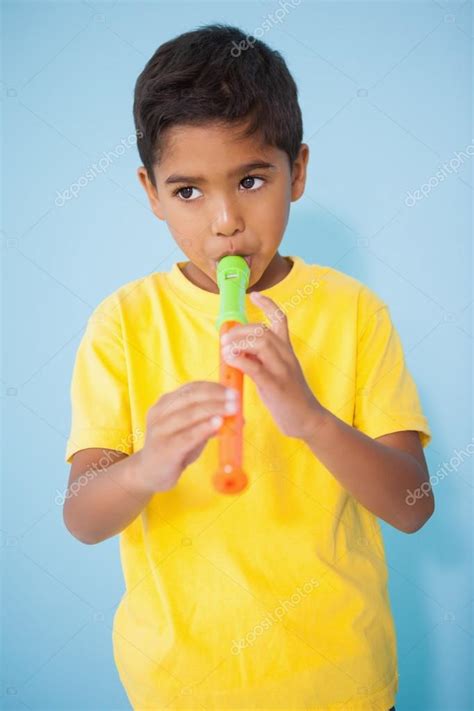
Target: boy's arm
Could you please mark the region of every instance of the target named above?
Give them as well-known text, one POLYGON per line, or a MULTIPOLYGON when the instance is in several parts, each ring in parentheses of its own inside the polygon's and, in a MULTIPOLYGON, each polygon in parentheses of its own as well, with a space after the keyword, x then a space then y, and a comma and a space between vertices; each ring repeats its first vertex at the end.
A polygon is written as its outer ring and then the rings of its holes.
POLYGON ((395 432, 373 439, 357 429, 347 424, 325 409, 322 414, 317 412, 304 440, 318 459, 359 502, 377 516, 404 532, 411 533, 421 528, 434 511, 434 499, 429 482, 429 474, 418 432, 411 430, 395 432), (427 486, 420 487, 428 482, 427 486))
POLYGON ((88 448, 79 451, 73 456, 65 502, 63 508, 63 519, 68 530, 80 541, 87 544, 95 544, 119 533, 139 515, 153 495, 140 487, 140 481, 137 475, 138 452, 129 456, 116 450, 97 448, 88 448), (107 466, 99 465, 105 459, 107 466))

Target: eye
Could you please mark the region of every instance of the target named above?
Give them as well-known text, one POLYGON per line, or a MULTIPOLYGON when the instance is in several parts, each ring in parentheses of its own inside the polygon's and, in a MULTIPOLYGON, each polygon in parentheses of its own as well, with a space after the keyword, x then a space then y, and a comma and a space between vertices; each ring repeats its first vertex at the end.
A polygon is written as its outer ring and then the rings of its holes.
MULTIPOLYGON (((190 186, 183 186, 183 187, 176 189, 173 194, 183 201, 190 202, 195 200, 202 195, 201 191, 194 187, 190 186)), ((264 179, 257 176, 245 176, 240 182, 241 186, 247 191, 255 191, 261 188, 266 181, 264 179)))
POLYGON ((264 179, 257 176, 247 176, 242 179, 240 183, 246 191, 254 191, 260 189, 265 182, 264 179))
POLYGON ((179 197, 181 200, 190 202, 196 199, 200 195, 193 195, 193 191, 201 192, 198 189, 191 186, 184 186, 186 187, 178 188, 174 193, 174 195, 179 197))

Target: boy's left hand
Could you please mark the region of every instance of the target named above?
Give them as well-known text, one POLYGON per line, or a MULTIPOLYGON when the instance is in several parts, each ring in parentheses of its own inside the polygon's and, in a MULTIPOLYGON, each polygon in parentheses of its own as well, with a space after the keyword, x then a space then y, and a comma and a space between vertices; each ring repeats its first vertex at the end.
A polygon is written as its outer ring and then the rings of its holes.
POLYGON ((280 429, 285 435, 305 439, 321 418, 325 410, 313 394, 306 381, 299 362, 293 350, 290 339, 286 315, 273 300, 257 292, 251 292, 250 297, 265 313, 269 318, 271 326, 261 323, 237 324, 221 338, 222 355, 225 361, 253 379, 256 385, 262 400, 268 408, 280 429))

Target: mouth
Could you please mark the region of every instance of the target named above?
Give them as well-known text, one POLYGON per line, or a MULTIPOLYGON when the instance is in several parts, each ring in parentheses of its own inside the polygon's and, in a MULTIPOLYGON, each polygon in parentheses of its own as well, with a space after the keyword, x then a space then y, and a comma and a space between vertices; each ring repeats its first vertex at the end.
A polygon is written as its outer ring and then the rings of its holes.
MULTIPOLYGON (((253 255, 233 255, 236 256, 242 256, 245 260, 250 269, 251 269, 253 255)), ((213 260, 214 264, 217 270, 217 266, 220 260, 213 260)))

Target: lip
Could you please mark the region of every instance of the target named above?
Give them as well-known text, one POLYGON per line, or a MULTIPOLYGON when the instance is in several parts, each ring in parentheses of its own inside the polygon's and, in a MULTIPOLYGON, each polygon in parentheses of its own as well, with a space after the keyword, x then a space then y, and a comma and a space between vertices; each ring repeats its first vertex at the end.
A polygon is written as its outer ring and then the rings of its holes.
MULTIPOLYGON (((244 258, 248 265, 251 270, 251 268, 253 255, 246 255, 248 256, 241 255, 237 255, 237 254, 233 256, 241 256, 244 258)), ((217 270, 217 266, 220 260, 213 260, 214 264, 217 270)))

